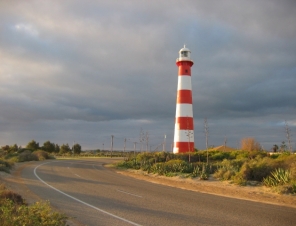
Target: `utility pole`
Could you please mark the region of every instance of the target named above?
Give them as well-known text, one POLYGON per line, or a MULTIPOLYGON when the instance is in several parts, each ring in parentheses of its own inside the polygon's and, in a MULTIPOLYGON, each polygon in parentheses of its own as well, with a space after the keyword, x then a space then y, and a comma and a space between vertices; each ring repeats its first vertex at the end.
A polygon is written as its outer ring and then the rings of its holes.
POLYGON ((227 139, 225 135, 224 142, 224 153, 226 151, 226 147, 227 139))
POLYGON ((139 136, 140 134, 139 138, 140 146, 140 152, 142 152, 143 144, 143 143, 145 140, 145 135, 142 128, 141 128, 140 132, 139 136))
POLYGON ((207 165, 209 163, 208 154, 208 127, 207 118, 205 118, 204 121, 205 130, 206 142, 207 157, 207 165))
POLYGON ((166 134, 164 134, 164 138, 163 147, 163 152, 165 152, 166 140, 166 134))
POLYGON ((136 146, 137 142, 134 142, 134 157, 135 159, 136 146))
POLYGON ((124 140, 124 147, 123 151, 125 152, 126 148, 126 137, 124 140))
POLYGON ((112 134, 111 137, 111 157, 112 159, 113 149, 113 140, 114 136, 112 134))
POLYGON ((148 152, 149 140, 149 134, 147 130, 146 135, 146 152, 148 152))
POLYGON ((186 135, 188 138, 188 145, 189 157, 188 155, 189 159, 188 159, 190 164, 191 160, 191 152, 190 154, 191 151, 190 142, 191 144, 190 139, 193 134, 193 132, 189 130, 189 126, 188 117, 187 118, 187 128, 186 135))
POLYGON ((290 150, 291 153, 292 151, 292 147, 290 137, 290 130, 288 126, 287 122, 285 119, 286 130, 286 134, 288 142, 288 146, 290 150))
POLYGON ((124 147, 122 155, 124 155, 126 148, 126 137, 124 140, 124 147))

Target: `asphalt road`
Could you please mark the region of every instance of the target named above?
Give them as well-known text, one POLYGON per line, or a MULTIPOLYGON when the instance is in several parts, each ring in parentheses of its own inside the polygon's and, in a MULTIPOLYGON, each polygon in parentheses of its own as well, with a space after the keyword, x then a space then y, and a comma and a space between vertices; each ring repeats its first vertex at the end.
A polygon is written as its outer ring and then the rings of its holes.
POLYGON ((93 226, 94 225, 118 225, 122 226, 127 225, 207 225, 224 225, 231 226, 235 225, 260 226, 274 226, 279 225, 281 226, 296 225, 296 209, 292 208, 249 201, 241 200, 206 194, 160 185, 136 179, 118 174, 114 171, 102 166, 115 160, 113 159, 99 159, 83 160, 62 160, 41 162, 37 162, 28 166, 22 170, 22 177, 29 190, 45 200, 49 200, 52 206, 57 208, 83 225, 93 226))

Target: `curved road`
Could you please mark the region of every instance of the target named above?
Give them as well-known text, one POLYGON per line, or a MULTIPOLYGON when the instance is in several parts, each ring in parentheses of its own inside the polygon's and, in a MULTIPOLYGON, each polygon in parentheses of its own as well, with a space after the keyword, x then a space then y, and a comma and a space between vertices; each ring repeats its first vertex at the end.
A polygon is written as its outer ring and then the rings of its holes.
POLYGON ((296 224, 296 209, 287 207, 266 204, 211 195, 155 184, 120 175, 102 165, 114 161, 114 159, 81 159, 79 160, 59 160, 33 163, 24 168, 21 175, 28 189, 43 199, 50 201, 51 205, 57 208, 83 225, 93 226, 94 225, 170 225, 228 225, 265 226, 276 225, 287 226, 296 224))

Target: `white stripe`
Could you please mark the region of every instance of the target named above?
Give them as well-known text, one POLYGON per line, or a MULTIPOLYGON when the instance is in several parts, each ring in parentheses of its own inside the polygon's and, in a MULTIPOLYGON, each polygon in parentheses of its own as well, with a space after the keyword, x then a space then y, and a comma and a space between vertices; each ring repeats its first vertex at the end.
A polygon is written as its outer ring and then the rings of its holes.
POLYGON ((177 104, 176 107, 176 118, 181 117, 193 117, 193 113, 192 104, 186 104, 182 103, 184 104, 177 104))
POLYGON ((136 223, 120 217, 103 210, 85 202, 74 197, 66 193, 61 191, 54 187, 50 185, 44 181, 38 176, 36 172, 37 168, 38 168, 43 165, 48 164, 51 162, 47 162, 42 164, 41 164, 35 167, 34 172, 35 175, 39 181, 40 181, 49 187, 58 192, 80 203, 92 208, 108 215, 115 218, 131 224, 134 225, 140 226, 140 225, 136 223))
POLYGON ((130 195, 135 196, 141 198, 142 198, 142 196, 130 193, 120 190, 117 189, 118 192, 120 192, 130 195))
POLYGON ((178 76, 178 88, 176 89, 181 90, 192 90, 191 80, 191 76, 178 76))
POLYGON ((180 130, 177 128, 175 128, 174 135, 174 142, 189 142, 189 136, 190 138, 190 142, 194 142, 194 131, 192 130, 180 130))
POLYGON ((173 153, 179 153, 179 148, 175 147, 173 149, 173 153))

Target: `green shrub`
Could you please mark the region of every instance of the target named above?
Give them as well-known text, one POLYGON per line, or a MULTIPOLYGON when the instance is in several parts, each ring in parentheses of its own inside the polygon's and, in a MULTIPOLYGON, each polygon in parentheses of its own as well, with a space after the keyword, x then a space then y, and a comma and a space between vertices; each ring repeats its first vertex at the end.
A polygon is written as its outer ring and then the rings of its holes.
POLYGON ((218 167, 218 168, 214 174, 214 177, 218 178, 221 180, 229 180, 238 172, 240 167, 242 163, 239 159, 239 161, 234 160, 230 160, 224 159, 220 164, 218 167))
POLYGON ((212 151, 210 153, 210 159, 216 161, 221 161, 225 159, 230 159, 230 152, 228 152, 214 151, 216 152, 212 151))
POLYGON ((291 175, 291 179, 296 181, 296 161, 292 163, 290 167, 291 175))
POLYGON ((0 159, 0 171, 5 171, 3 172, 9 173, 11 168, 14 166, 14 162, 10 160, 8 160, 0 159))
POLYGON ((229 180, 235 175, 235 171, 231 170, 226 170, 223 175, 222 178, 224 180, 229 180))
POLYGON ((232 176, 231 180, 232 178, 233 183, 239 185, 243 186, 247 185, 247 181, 243 175, 239 173, 237 174, 233 176, 232 176))
POLYGON ((264 186, 265 185, 269 187, 274 187, 279 185, 283 185, 287 184, 290 180, 290 175, 291 175, 290 171, 282 169, 283 168, 279 168, 277 169, 271 173, 271 176, 269 176, 263 179, 264 186))
POLYGON ((49 159, 49 157, 48 153, 42 150, 36 150, 38 151, 34 151, 31 155, 35 157, 33 158, 36 158, 40 161, 44 160, 49 159))
POLYGON ((251 172, 248 178, 245 179, 250 180, 262 181, 263 179, 264 178, 271 174, 271 172, 277 168, 278 168, 278 163, 272 159, 268 157, 261 158, 260 156, 256 157, 256 158, 249 161, 249 165, 251 170, 251 172))
POLYGON ((17 205, 12 201, 8 199, 1 200, 0 213, 0 225, 4 226, 19 225, 32 225, 53 226, 57 226, 66 225, 66 221, 67 217, 63 214, 57 212, 53 212, 48 202, 37 202, 34 204, 29 206, 25 205, 17 205))
POLYGON ((291 169, 292 171, 294 167, 296 171, 296 155, 290 154, 290 152, 287 153, 284 153, 279 156, 275 161, 277 163, 278 167, 286 169, 291 169))
POLYGON ((144 163, 150 160, 150 159, 154 160, 154 154, 149 152, 142 152, 144 153, 139 153, 136 157, 137 162, 144 163))
POLYGON ((52 211, 51 206, 50 208, 49 202, 36 202, 35 204, 28 206, 23 198, 18 194, 6 189, 6 188, 2 183, 0 186, 0 226, 11 226, 34 225, 51 226, 55 226, 66 225, 67 217, 63 214, 56 212, 52 211))
POLYGON ((250 179, 251 178, 252 170, 249 165, 248 162, 245 162, 240 169, 239 173, 238 171, 238 175, 241 179, 245 180, 245 181, 250 179))
POLYGON ((2 185, 0 193, 0 202, 2 205, 3 200, 8 200, 12 201, 15 205, 21 205, 26 204, 24 199, 18 194, 6 189, 3 185, 2 185))
POLYGON ((36 155, 32 155, 31 151, 27 150, 23 151, 23 152, 19 154, 18 159, 19 162, 32 161, 38 161, 38 157, 36 155))
POLYGON ((229 159, 238 159, 236 160, 247 159, 248 157, 248 152, 246 151, 239 150, 235 151, 231 151, 230 154, 229 159))
POLYGON ((202 171, 201 169, 200 176, 199 174, 201 180, 208 180, 210 172, 210 170, 211 166, 206 164, 203 164, 202 167, 202 171))
POLYGON ((232 177, 233 176, 235 175, 235 171, 233 169, 221 168, 219 169, 215 172, 213 176, 216 178, 217 178, 221 180, 230 180, 232 177))
POLYGON ((219 168, 213 175, 214 177, 220 179, 220 180, 224 180, 224 176, 223 178, 224 173, 228 170, 225 168, 219 168))
POLYGON ((125 160, 121 162, 117 163, 116 167, 117 166, 119 168, 134 169, 140 169, 140 164, 135 160, 137 159, 133 159, 129 160, 125 160))

